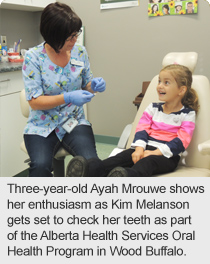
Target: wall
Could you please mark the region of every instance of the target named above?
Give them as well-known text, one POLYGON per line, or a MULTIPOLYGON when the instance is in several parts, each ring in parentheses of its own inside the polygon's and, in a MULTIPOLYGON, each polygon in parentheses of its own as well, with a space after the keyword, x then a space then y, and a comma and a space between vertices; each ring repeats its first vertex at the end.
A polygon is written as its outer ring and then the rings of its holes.
POLYGON ((19 11, 19 10, 0 9, 0 35, 6 35, 7 37, 8 48, 13 47, 15 41, 22 39, 21 46, 21 48, 25 48, 26 49, 33 46, 37 45, 40 37, 39 30, 39 28, 40 12, 19 11))
POLYGON ((94 76, 103 76, 107 83, 107 89, 105 93, 97 95, 88 106, 88 113, 91 124, 92 123, 95 134, 119 137, 125 125, 133 121, 136 112, 136 108, 132 103, 136 95, 141 92, 142 82, 151 80, 160 70, 163 57, 169 52, 196 51, 199 56, 195 74, 199 74, 206 75, 210 80, 210 72, 209 68, 210 56, 210 34, 209 30, 210 18, 210 5, 206 0, 199 1, 198 15, 169 16, 154 18, 147 17, 147 8, 148 0, 140 0, 140 6, 138 7, 107 10, 100 11, 100 0, 61 0, 65 3, 70 5, 82 19, 85 27, 85 43, 90 59, 91 66, 94 76))

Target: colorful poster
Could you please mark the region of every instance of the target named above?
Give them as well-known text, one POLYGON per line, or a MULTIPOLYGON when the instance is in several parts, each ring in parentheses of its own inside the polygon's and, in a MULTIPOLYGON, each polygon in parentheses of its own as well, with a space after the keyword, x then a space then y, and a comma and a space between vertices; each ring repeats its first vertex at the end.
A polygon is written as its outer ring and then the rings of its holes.
POLYGON ((138 6, 139 4, 139 0, 101 0, 100 9, 107 9, 116 8, 131 7, 138 6))
POLYGON ((179 15, 192 14, 196 14, 198 9, 198 0, 187 1, 179 0, 171 0, 173 1, 167 0, 149 0, 148 7, 148 16, 155 16, 174 15, 179 15))

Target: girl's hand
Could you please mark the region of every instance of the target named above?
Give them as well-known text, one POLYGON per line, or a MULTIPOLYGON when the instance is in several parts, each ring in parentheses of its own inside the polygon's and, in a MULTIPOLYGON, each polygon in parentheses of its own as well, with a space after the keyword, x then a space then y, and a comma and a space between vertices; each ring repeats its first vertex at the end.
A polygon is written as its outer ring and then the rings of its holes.
POLYGON ((132 160, 134 164, 144 157, 144 149, 141 147, 136 147, 134 152, 132 154, 132 160))
POLYGON ((143 155, 144 158, 149 156, 152 155, 160 155, 158 156, 162 155, 161 151, 158 149, 152 151, 150 150, 145 150, 144 153, 144 157, 143 155))

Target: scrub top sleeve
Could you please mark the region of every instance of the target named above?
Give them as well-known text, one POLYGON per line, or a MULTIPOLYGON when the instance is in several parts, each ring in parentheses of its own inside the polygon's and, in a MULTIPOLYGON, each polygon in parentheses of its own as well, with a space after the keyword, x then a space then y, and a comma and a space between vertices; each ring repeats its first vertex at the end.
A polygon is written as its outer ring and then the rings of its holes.
POLYGON ((83 57, 84 55, 84 68, 82 72, 82 88, 85 88, 88 83, 93 79, 93 74, 90 68, 90 64, 87 52, 85 48, 86 47, 82 47, 84 48, 83 57))
POLYGON ((39 58, 37 54, 31 49, 26 53, 24 63, 22 69, 24 85, 25 85, 26 99, 27 100, 31 100, 32 98, 36 98, 43 94, 42 84, 41 77, 41 70, 39 58))

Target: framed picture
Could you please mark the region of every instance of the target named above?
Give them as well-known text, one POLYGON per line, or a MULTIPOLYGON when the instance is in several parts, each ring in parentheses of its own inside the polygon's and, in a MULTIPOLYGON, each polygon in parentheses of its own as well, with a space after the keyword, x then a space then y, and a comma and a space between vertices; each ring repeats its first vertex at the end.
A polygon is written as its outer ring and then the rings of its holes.
POLYGON ((181 0, 149 0, 148 7, 148 16, 156 16, 175 15, 186 15, 197 14, 198 10, 198 0, 187 0, 189 1, 181 0))
POLYGON ((138 6, 139 4, 139 0, 101 0, 100 10, 101 9, 107 9, 116 8, 131 7, 138 6))

